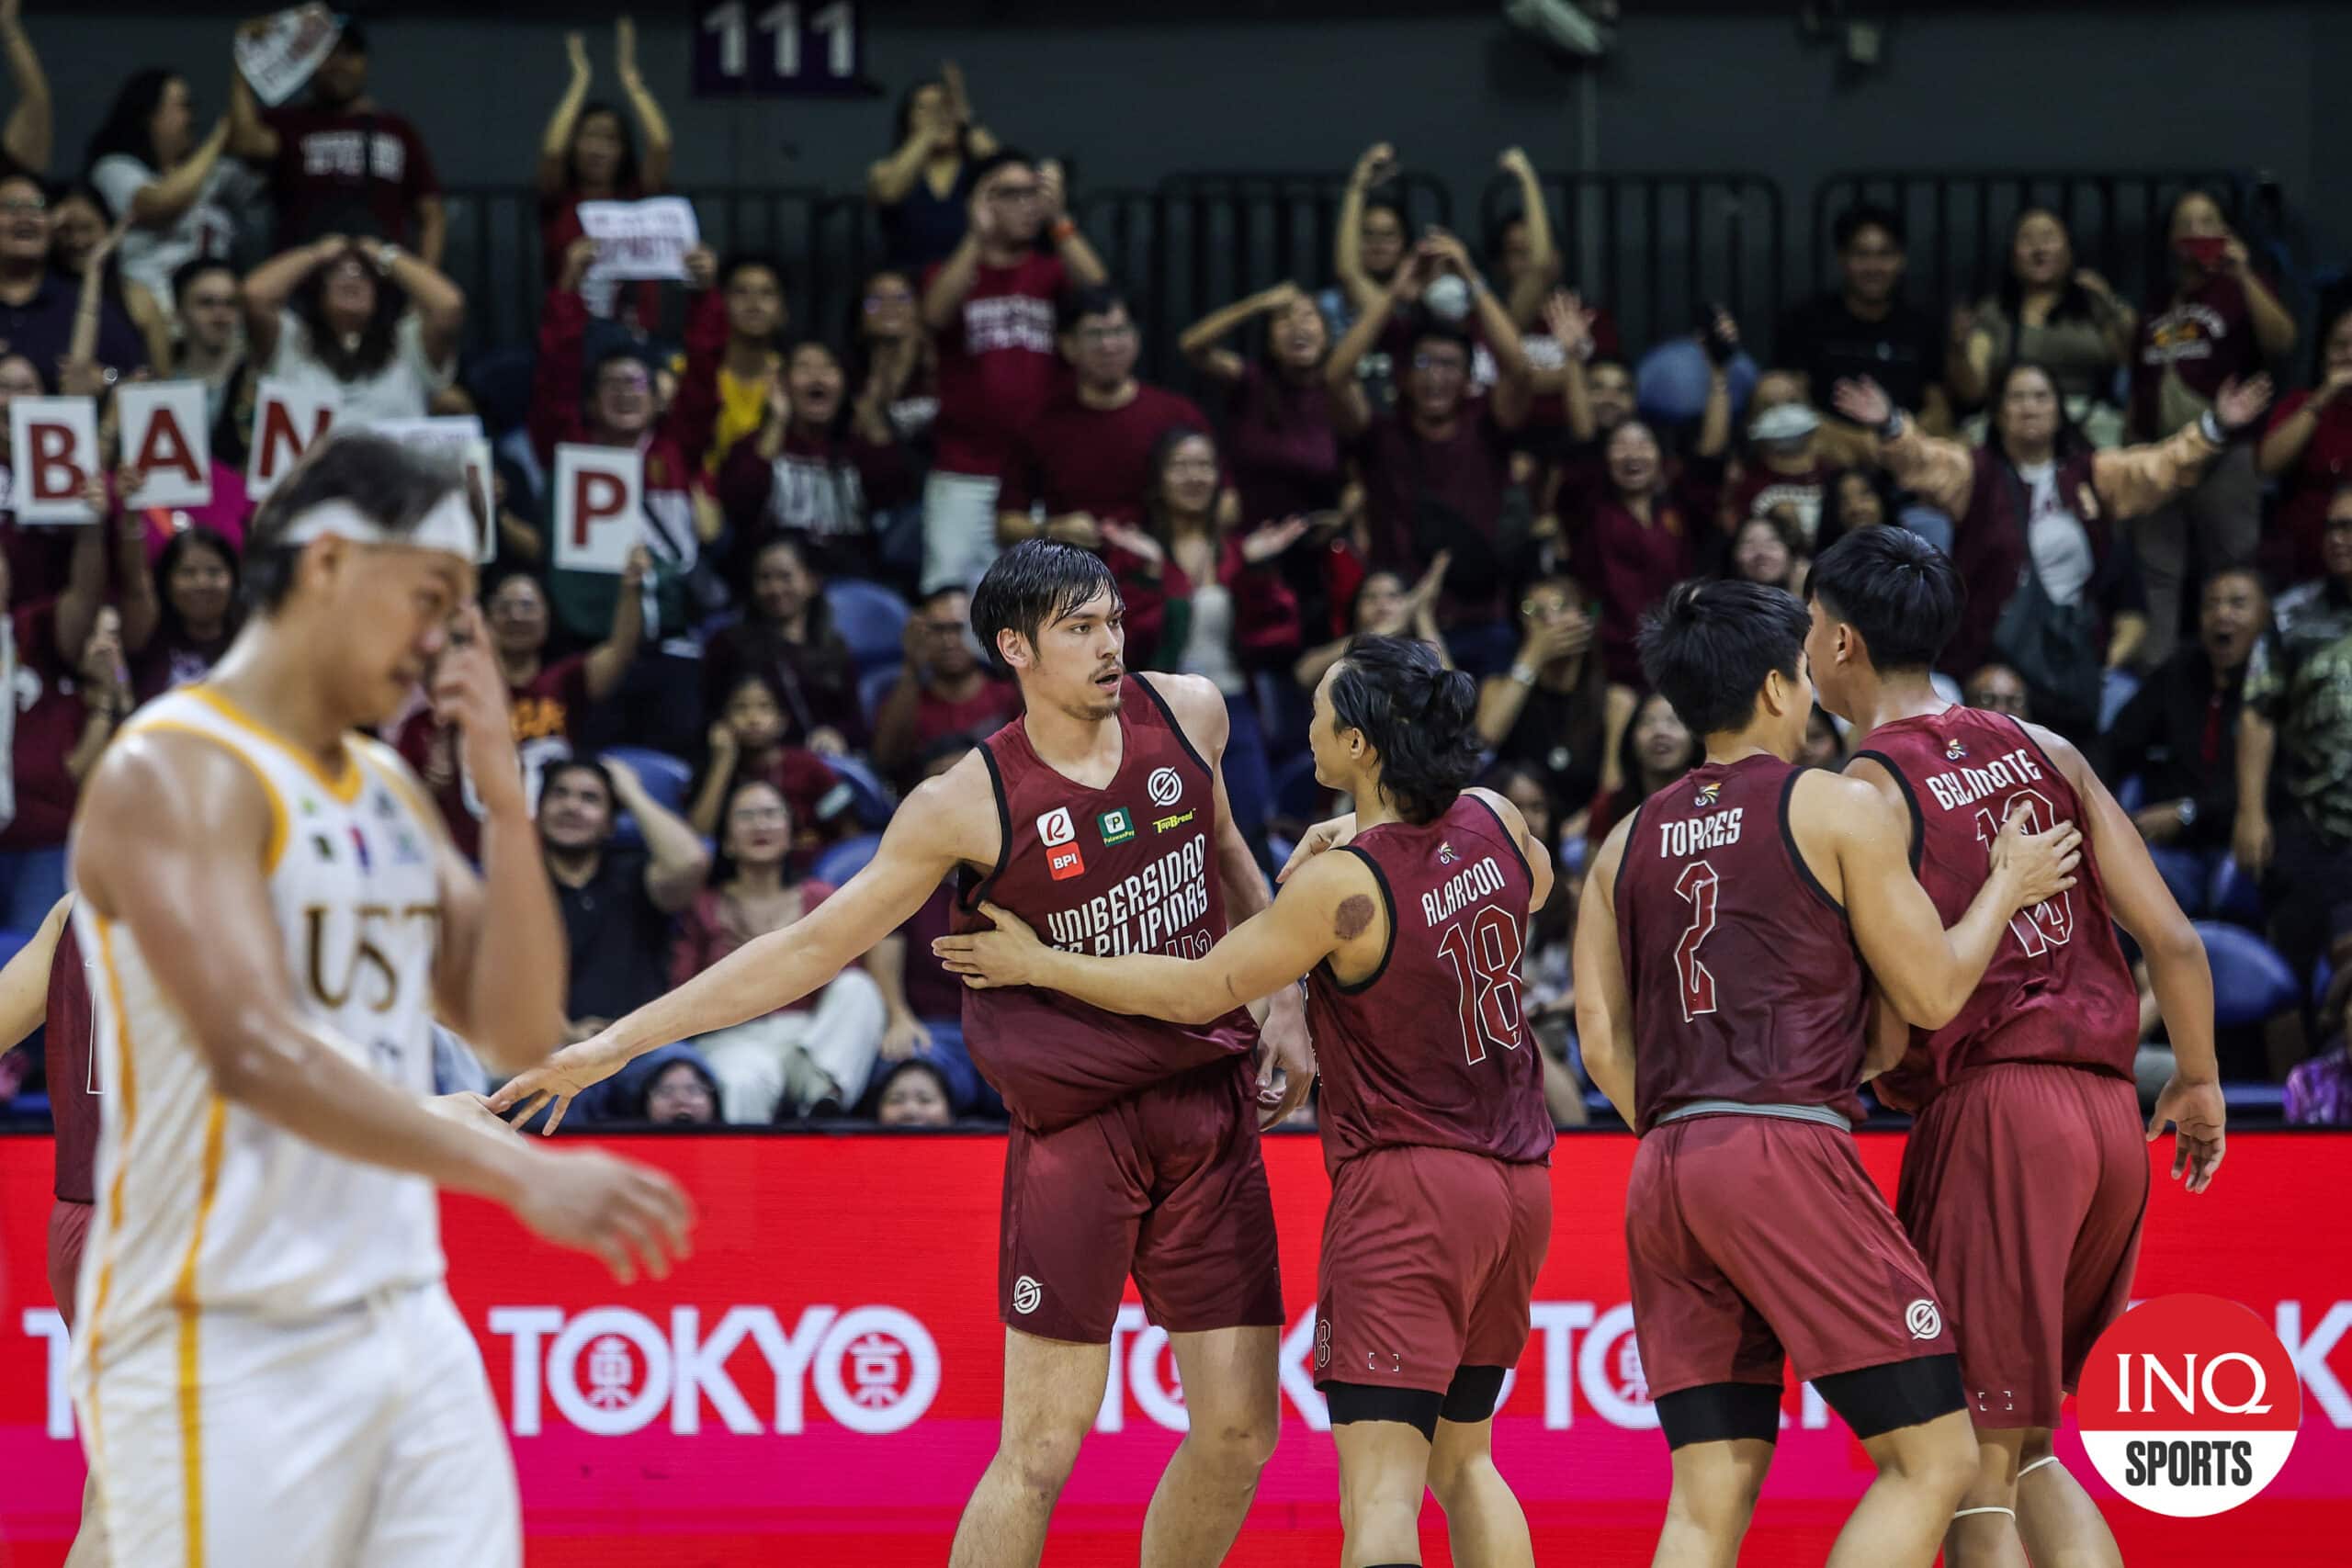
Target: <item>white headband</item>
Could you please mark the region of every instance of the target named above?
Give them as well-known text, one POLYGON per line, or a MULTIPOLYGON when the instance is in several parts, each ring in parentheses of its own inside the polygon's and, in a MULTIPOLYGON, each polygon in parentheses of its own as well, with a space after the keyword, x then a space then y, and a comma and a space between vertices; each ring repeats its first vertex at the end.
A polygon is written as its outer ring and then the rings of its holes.
POLYGON ((367 516, 346 500, 330 500, 315 506, 290 524, 279 539, 282 543, 300 547, 320 537, 334 536, 367 546, 389 545, 453 553, 470 562, 476 558, 480 543, 472 508, 463 489, 451 491, 412 529, 394 533, 367 516))

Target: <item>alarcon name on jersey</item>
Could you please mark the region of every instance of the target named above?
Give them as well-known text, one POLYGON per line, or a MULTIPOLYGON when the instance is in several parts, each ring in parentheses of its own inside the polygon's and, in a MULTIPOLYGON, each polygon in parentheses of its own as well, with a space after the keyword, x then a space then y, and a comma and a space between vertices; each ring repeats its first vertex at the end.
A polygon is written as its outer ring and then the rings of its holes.
POLYGON ((1983 800, 1996 794, 2043 777, 2042 770, 2024 747, 2018 747, 1980 766, 1965 766, 1928 775, 1924 782, 1940 807, 1949 811, 1983 800))
POLYGON ((1453 875, 1439 886, 1423 893, 1420 901, 1427 924, 1432 928, 1448 919, 1477 899, 1501 892, 1507 884, 1501 868, 1493 856, 1485 856, 1453 875))
MULTIPOLYGON (((1046 917, 1046 941, 1063 951, 1105 955, 1159 952, 1209 912, 1208 891, 1204 875, 1209 836, 1196 833, 1170 851, 1084 903, 1069 909, 1050 911, 1046 917)), ((1178 956, 1203 957, 1212 938, 1195 932, 1199 952, 1183 951, 1178 956)))

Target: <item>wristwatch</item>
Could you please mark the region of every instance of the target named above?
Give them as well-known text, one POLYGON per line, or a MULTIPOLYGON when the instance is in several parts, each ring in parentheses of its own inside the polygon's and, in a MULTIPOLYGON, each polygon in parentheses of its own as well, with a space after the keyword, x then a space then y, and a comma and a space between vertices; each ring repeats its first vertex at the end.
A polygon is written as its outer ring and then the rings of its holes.
POLYGON ((2193 798, 2184 797, 2177 803, 2177 813, 2179 823, 2184 829, 2193 826, 2199 815, 2197 805, 2193 798))
POLYGON ((1539 672, 1534 667, 1523 661, 1514 661, 1509 671, 1509 676, 1514 682, 1525 687, 1531 688, 1536 683, 1539 672))
POLYGON ((402 253, 398 245, 389 243, 379 245, 374 260, 374 264, 380 276, 389 276, 396 262, 402 253))

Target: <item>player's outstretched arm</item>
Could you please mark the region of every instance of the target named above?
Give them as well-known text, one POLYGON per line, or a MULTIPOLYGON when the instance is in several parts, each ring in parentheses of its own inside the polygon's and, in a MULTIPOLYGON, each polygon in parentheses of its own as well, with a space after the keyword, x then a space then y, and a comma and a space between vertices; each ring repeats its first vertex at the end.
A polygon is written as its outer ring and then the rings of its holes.
POLYGON ((61 897, 41 922, 35 934, 0 970, 0 1052, 20 1043, 43 1023, 51 964, 73 901, 70 894, 61 897))
MULTIPOLYGON (((1221 755, 1229 739, 1229 718, 1221 692, 1204 677, 1148 672, 1140 677, 1164 696, 1188 737, 1209 766, 1216 823, 1215 848, 1229 930, 1239 927, 1270 906, 1271 894, 1255 854, 1236 823, 1224 781, 1221 755)), ((1257 1088, 1263 1123, 1272 1127, 1305 1103, 1317 1070, 1296 985, 1283 984, 1250 1001, 1260 1024, 1261 1043, 1257 1088)))
POLYGON ((2203 1192, 2223 1160, 2227 1104, 2220 1086, 2214 1040, 2214 1003, 2210 964, 2201 940, 2157 871, 2139 832, 2077 750, 2054 733, 2030 725, 2025 727, 2075 787, 2084 805, 2088 845, 2115 919, 2142 948, 2177 1060, 2176 1071, 2159 1096, 2146 1135, 2153 1143, 2168 1122, 2177 1128, 2173 1177, 2187 1175, 2189 1191, 2203 1192))
POLYGON ((1906 1021, 1921 1028, 1939 1029, 1957 1016, 1982 978, 2015 912, 2073 886, 2081 833, 2070 823, 2034 835, 2024 832, 2022 814, 2012 813, 1992 848, 1991 874, 1962 918, 1947 932, 1932 902, 1910 869, 1908 818, 1862 777, 1815 773, 1802 777, 1791 800, 1791 822, 1800 849, 1826 888, 1843 903, 1859 946, 1877 983, 1906 1021))
POLYGON ((1578 1037, 1587 1074, 1602 1091, 1629 1127, 1635 1124, 1635 1039, 1630 987, 1624 969, 1614 906, 1614 887, 1634 819, 1631 816, 1617 825, 1604 841, 1587 875, 1574 939, 1573 975, 1578 1037))
POLYGON ((998 834, 985 767, 975 754, 910 794, 892 818, 873 861, 814 911, 789 927, 757 937, 693 979, 510 1080, 490 1098, 491 1108, 503 1113, 521 1106, 526 1119, 544 1104, 554 1107, 544 1130, 553 1134, 572 1097, 650 1050, 748 1021, 786 1006, 825 985, 910 917, 959 863, 994 863, 998 834))
POLYGON ((1257 998, 1294 984, 1346 942, 1364 936, 1377 917, 1379 890, 1366 864, 1353 855, 1324 856, 1295 872, 1271 906, 1230 931, 1202 959, 1148 954, 1102 957, 1064 952, 1042 943, 1024 921, 989 904, 981 906, 997 929, 939 938, 932 945, 945 968, 976 990, 1029 985, 1058 990, 1106 1010, 1189 1024, 1206 1023, 1257 998))
POLYGON ((692 1214, 679 1190, 659 1174, 594 1153, 559 1156, 427 1108, 357 1064, 362 1054, 298 1004, 264 870, 279 829, 266 789, 243 762, 209 739, 152 731, 118 739, 85 788, 74 854, 74 879, 100 924, 100 968, 111 971, 115 940, 133 941, 174 1007, 188 1022, 220 1098, 339 1156, 425 1178, 441 1187, 498 1201, 546 1238, 600 1254, 624 1280, 633 1279, 639 1260, 658 1276, 684 1251, 692 1214))

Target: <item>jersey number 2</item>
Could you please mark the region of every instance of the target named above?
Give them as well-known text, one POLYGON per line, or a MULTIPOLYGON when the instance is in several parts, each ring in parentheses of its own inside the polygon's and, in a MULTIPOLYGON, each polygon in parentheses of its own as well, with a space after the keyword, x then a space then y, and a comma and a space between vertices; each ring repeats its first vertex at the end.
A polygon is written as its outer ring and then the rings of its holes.
POLYGON ((1702 861, 1687 864, 1676 885, 1676 892, 1693 906, 1693 917, 1675 948, 1675 959, 1680 984, 1680 998, 1686 1024, 1699 1015, 1716 1011, 1715 982, 1711 971, 1699 960, 1698 950, 1716 925, 1719 876, 1709 863, 1702 861))
POLYGON ((1498 907, 1487 906, 1471 919, 1453 923, 1440 942, 1439 951, 1453 968, 1457 983, 1459 1013, 1468 1064, 1485 1061, 1487 1043, 1504 1049, 1518 1049, 1521 1041, 1521 1019, 1517 972, 1522 943, 1519 924, 1498 907))
MULTIPOLYGON (((2064 945, 2071 940, 2073 922, 2070 893, 2061 892, 2057 897, 2014 914, 2008 924, 2029 957, 2043 956, 2052 945, 2064 945)), ((2055 815, 2049 800, 2038 791, 2025 790, 2012 796, 2005 810, 2022 801, 2020 828, 2028 833, 2038 833, 2055 824, 2055 815)), ((1990 848, 2003 826, 1989 807, 1979 807, 1975 819, 1979 840, 1990 848)))

